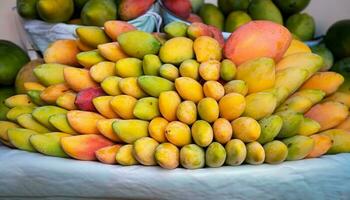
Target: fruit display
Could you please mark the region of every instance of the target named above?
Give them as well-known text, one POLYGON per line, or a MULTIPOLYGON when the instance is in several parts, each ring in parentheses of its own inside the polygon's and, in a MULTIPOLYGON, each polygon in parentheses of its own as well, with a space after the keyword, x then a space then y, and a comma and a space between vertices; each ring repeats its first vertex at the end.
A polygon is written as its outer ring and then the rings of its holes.
POLYGON ((257 165, 264 163, 273 164, 289 161, 320 157, 325 154, 332 154, 350 152, 349 116, 350 94, 338 91, 345 78, 337 72, 327 71, 322 57, 313 53, 307 45, 300 41, 292 38, 292 34, 282 25, 269 21, 258 20, 242 25, 225 42, 217 29, 201 23, 183 24, 177 21, 167 25, 164 33, 153 34, 140 31, 123 21, 107 21, 105 30, 98 27, 77 27, 77 40, 56 40, 44 53, 44 62, 29 63, 18 76, 18 94, 13 95, 13 91, 3 90, 4 105, 0 105, 2 115, 7 117, 0 122, 0 141, 7 146, 26 151, 39 153, 50 156, 102 162, 106 164, 158 166, 168 169, 174 169, 181 166, 188 169, 208 167, 235 166, 244 164, 257 165), (118 29, 109 29, 107 24, 117 24, 118 29))

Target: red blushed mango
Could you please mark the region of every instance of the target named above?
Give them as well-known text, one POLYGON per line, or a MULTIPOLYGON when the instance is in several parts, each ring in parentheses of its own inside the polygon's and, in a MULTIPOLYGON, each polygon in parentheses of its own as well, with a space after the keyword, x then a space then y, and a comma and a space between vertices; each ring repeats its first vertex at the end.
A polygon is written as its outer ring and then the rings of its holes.
POLYGON ((328 101, 326 102, 317 104, 310 109, 304 116, 312 119, 318 122, 321 126, 320 132, 321 131, 326 130, 334 127, 338 125, 346 119, 348 115, 349 111, 348 112, 348 107, 344 105, 341 103, 333 101, 328 101))
POLYGON ((118 13, 121 20, 126 21, 134 19, 142 15, 148 11, 153 4, 155 0, 141 0, 143 1, 137 0, 121 0, 118 7, 118 13))
POLYGON ((208 27, 210 30, 212 34, 212 37, 217 40, 220 45, 221 48, 223 48, 225 43, 225 41, 221 31, 216 27, 214 26, 208 25, 208 27))
POLYGON ((339 129, 344 130, 350 132, 350 117, 347 117, 345 120, 335 127, 335 129, 339 129))
POLYGON ((115 20, 111 20, 104 23, 104 30, 107 35, 114 41, 116 41, 118 36, 123 33, 126 32, 134 30, 138 29, 137 28, 131 24, 127 23, 127 22, 115 20))
POLYGON ((100 134, 100 133, 97 127, 97 122, 102 119, 106 119, 104 117, 96 113, 83 111, 73 110, 75 111, 68 111, 67 116, 68 121, 70 126, 77 132, 81 134, 100 134))
POLYGON ((344 81, 344 77, 341 75, 335 72, 318 72, 315 74, 309 79, 301 86, 301 89, 319 89, 323 91, 328 95, 332 94, 332 93, 336 92, 339 87, 344 81))
POLYGON ((66 84, 62 83, 60 84, 52 85, 43 90, 40 95, 40 98, 44 101, 49 104, 55 104, 57 99, 66 92, 70 90, 70 89, 66 84))
POLYGON ((327 153, 327 151, 331 148, 333 143, 331 138, 329 136, 325 135, 315 134, 316 135, 311 135, 310 138, 312 138, 314 141, 314 146, 312 150, 306 157, 307 158, 316 158, 321 156, 327 153))
POLYGON ((90 77, 89 70, 71 67, 65 67, 63 71, 64 77, 65 80, 67 85, 73 90, 77 92, 78 92, 85 89, 93 87, 97 87, 99 85, 90 77))
POLYGON ((100 149, 108 146, 112 146, 113 144, 112 142, 102 136, 98 135, 94 135, 93 134, 89 135, 83 135, 67 137, 63 137, 61 140, 61 144, 62 148, 66 154, 67 153, 70 157, 80 160, 84 160, 89 161, 96 160, 96 157, 95 152, 100 149))
POLYGON ((224 48, 224 53, 225 57, 229 59, 235 63, 235 64, 239 65, 249 60, 254 59, 261 57, 268 57, 272 58, 277 62, 281 59, 291 43, 292 37, 291 33, 286 28, 281 25, 268 21, 258 21, 260 20, 250 22, 242 26, 232 33, 226 42, 224 48))
POLYGON ((174 14, 177 16, 182 17, 180 18, 186 19, 188 18, 190 14, 192 9, 191 2, 188 0, 164 0, 162 1, 164 5, 164 6, 174 14))
POLYGON ((123 58, 127 58, 128 57, 123 51, 120 46, 118 42, 113 42, 111 43, 107 43, 98 45, 98 50, 101 55, 108 60, 116 62, 117 61, 123 58))
POLYGON ((44 59, 45 63, 56 63, 73 66, 79 66, 79 64, 77 61, 76 56, 80 51, 77 44, 75 40, 58 40, 54 42, 45 50, 44 55, 44 59))
POLYGON ((101 162, 105 164, 116 164, 116 155, 118 151, 121 146, 122 145, 115 145, 111 146, 108 146, 100 149, 95 152, 96 158, 101 162))
POLYGON ((105 95, 104 91, 99 87, 91 87, 93 88, 88 88, 80 91, 77 95, 75 100, 75 104, 78 108, 79 110, 88 111, 96 111, 96 109, 93 103, 93 99, 97 97, 105 95))
POLYGON ((193 23, 188 27, 187 31, 187 35, 192 39, 195 39, 201 36, 212 36, 212 33, 208 25, 207 25, 203 23, 193 23))
POLYGON ((185 20, 191 23, 199 22, 202 23, 203 21, 200 16, 196 15, 197 14, 190 13, 189 17, 185 20))

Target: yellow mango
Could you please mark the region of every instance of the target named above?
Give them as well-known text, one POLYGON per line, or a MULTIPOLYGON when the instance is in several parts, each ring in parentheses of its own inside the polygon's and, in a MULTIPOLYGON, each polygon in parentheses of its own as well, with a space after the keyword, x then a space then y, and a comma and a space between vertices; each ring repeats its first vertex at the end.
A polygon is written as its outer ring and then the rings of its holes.
POLYGON ((113 62, 117 62, 119 60, 123 58, 127 58, 128 57, 123 51, 120 46, 118 42, 113 42, 111 43, 107 43, 98 45, 97 47, 99 54, 103 56, 106 59, 113 62))
POLYGON ((293 54, 300 53, 310 53, 312 52, 310 48, 303 42, 295 39, 294 38, 291 42, 291 43, 286 52, 284 53, 283 57, 285 57, 293 54))
POLYGON ((104 61, 102 62, 101 62, 92 66, 90 69, 90 75, 93 80, 99 83, 100 83, 106 78, 112 76, 114 76, 116 72, 115 71, 115 63, 111 62, 104 61))
POLYGON ((159 68, 160 68, 162 64, 159 57, 157 55, 149 54, 147 55, 145 55, 143 61, 143 71, 145 75, 151 75, 155 76, 159 75, 159 68))
POLYGON ((179 95, 174 91, 165 91, 167 92, 162 92, 159 97, 159 110, 163 117, 169 121, 174 121, 177 119, 176 114, 177 109, 179 104, 181 103, 181 99, 179 95))
POLYGON ((77 39, 76 40, 76 44, 79 49, 80 50, 84 52, 91 51, 95 49, 96 48, 91 47, 86 44, 84 44, 79 38, 77 39))
POLYGON ((191 78, 185 77, 180 77, 175 80, 175 87, 177 91, 179 94, 183 99, 192 101, 196 103, 198 102, 204 97, 201 84, 199 83, 195 80, 191 78))
POLYGON ((7 112, 6 116, 8 120, 15 122, 17 121, 17 117, 18 117, 23 114, 28 114, 32 113, 35 108, 34 106, 17 106, 12 108, 7 112))
POLYGON ((265 158, 265 151, 263 147, 260 143, 253 141, 255 142, 251 142, 247 144, 246 143, 247 155, 245 161, 246 162, 249 164, 256 165, 261 164, 264 162, 265 158))
POLYGON ((137 98, 138 99, 147 96, 146 94, 140 87, 137 80, 137 77, 127 77, 129 78, 124 78, 120 80, 119 80, 118 84, 120 91, 124 94, 137 98))
POLYGON ((57 85, 52 85, 48 87, 44 90, 41 92, 40 97, 42 100, 49 104, 55 104, 58 98, 59 97, 71 89, 65 84, 55 84, 57 85))
POLYGON ((245 97, 246 105, 245 110, 243 114, 245 116, 247 116, 257 120, 261 119, 272 114, 276 108, 277 100, 273 93, 266 92, 259 92, 257 93, 253 93, 245 97))
POLYGON ((189 126, 181 122, 177 121, 173 121, 168 124, 165 129, 165 135, 168 141, 173 144, 179 147, 181 147, 191 143, 192 142, 191 133, 189 126))
POLYGON ((246 157, 247 152, 245 144, 240 140, 238 139, 232 139, 225 145, 225 149, 227 154, 225 163, 228 165, 233 166, 241 165, 244 161, 246 157))
POLYGON ((94 50, 90 51, 82 52, 78 54, 77 55, 77 59, 80 65, 81 65, 85 68, 89 69, 90 68, 94 65, 100 62, 105 61, 105 59, 99 54, 97 50, 94 50))
POLYGON ((18 149, 31 152, 37 152, 31 144, 29 138, 33 135, 39 134, 36 132, 28 129, 18 128, 9 128, 7 132, 9 140, 9 141, 12 145, 18 149))
POLYGON ((148 137, 144 137, 137 140, 133 143, 133 152, 134 156, 138 162, 139 162, 143 165, 147 166, 156 165, 155 154, 156 149, 159 144, 157 141, 152 138, 148 137))
POLYGON ((116 154, 116 159, 117 163, 124 166, 128 166, 135 165, 139 164, 137 160, 134 158, 133 151, 133 145, 129 144, 127 145, 123 145, 123 146, 119 148, 118 152, 116 154))
POLYGON ((255 141, 259 138, 261 131, 261 130, 260 126, 258 122, 252 118, 246 117, 241 117, 237 119, 236 119, 231 123, 233 132, 233 137, 241 140, 244 142, 251 142, 255 141))
POLYGON ((32 90, 43 91, 45 88, 46 87, 41 84, 37 82, 25 82, 23 85, 25 90, 28 91, 32 90))
POLYGON ((143 137, 147 137, 148 135, 148 127, 149 123, 150 122, 141 120, 132 119, 130 120, 118 120, 114 122, 113 122, 112 126, 114 131, 121 140, 126 143, 133 143, 137 140, 143 137))
POLYGON ((81 26, 76 29, 76 33, 80 40, 85 44, 86 44, 91 47, 95 48, 100 44, 102 44, 110 42, 110 40, 103 30, 101 28, 92 26, 81 26))
POLYGON ((175 37, 165 42, 160 49, 159 54, 160 60, 164 63, 179 64, 185 60, 190 59, 194 57, 193 46, 193 42, 191 39, 184 37, 175 37))
POLYGON ((309 118, 304 117, 303 121, 302 122, 299 127, 298 134, 300 135, 309 136, 318 132, 320 129, 321 128, 319 123, 316 121, 309 118))
POLYGON ((202 78, 207 81, 213 80, 211 81, 217 81, 220 77, 220 62, 215 60, 209 60, 200 64, 199 69, 199 73, 202 78))
POLYGON ((139 59, 129 57, 131 58, 124 58, 117 61, 115 66, 116 68, 116 72, 117 76, 124 78, 131 77, 137 77, 143 75, 142 66, 142 61, 139 59))
POLYGON ((214 122, 219 116, 219 107, 217 102, 215 99, 208 97, 206 97, 199 101, 197 107, 198 113, 201 119, 202 119, 210 123, 214 122))
POLYGON ((8 141, 8 137, 7 133, 8 129, 13 128, 20 128, 18 127, 20 126, 15 123, 7 121, 0 121, 0 139, 4 141, 8 141))
POLYGON ((234 79, 236 75, 237 69, 236 65, 230 60, 229 59, 225 59, 221 62, 220 71, 220 77, 225 81, 230 81, 234 79))
POLYGON ((64 109, 56 106, 40 106, 42 107, 38 107, 33 110, 32 115, 35 119, 43 125, 51 130, 55 130, 55 129, 51 124, 49 121, 49 118, 54 115, 59 114, 66 114, 67 112, 68 111, 64 109))
POLYGON ((4 103, 8 108, 13 108, 17 106, 35 106, 35 104, 31 101, 30 97, 26 94, 19 94, 10 97, 5 100, 4 103))
POLYGON ((205 153, 203 149, 199 146, 195 144, 188 144, 181 148, 180 153, 180 162, 183 167, 187 169, 196 169, 203 168, 205 165, 205 153))
POLYGON ((287 158, 288 152, 288 148, 283 142, 276 140, 264 144, 266 145, 263 146, 265 153, 265 162, 271 164, 278 164, 283 162, 287 158))
POLYGON ((222 144, 221 144, 217 142, 214 142, 210 144, 206 150, 206 158, 205 156, 206 165, 210 167, 221 167, 224 163, 226 159, 226 151, 222 144))
POLYGON ((344 81, 344 77, 342 75, 335 72, 317 72, 312 76, 301 86, 300 90, 307 89, 317 89, 321 90, 325 92, 327 96, 337 91, 337 89, 341 86, 344 81))
POLYGON ((40 133, 46 133, 50 132, 50 130, 46 128, 46 127, 42 125, 33 118, 31 114, 27 113, 29 114, 23 114, 17 117, 17 120, 18 124, 24 128, 35 131, 35 132, 40 133))
POLYGON ((244 81, 240 80, 234 80, 227 82, 224 86, 225 94, 234 93, 238 93, 244 96, 248 93, 248 87, 246 83, 244 81))
POLYGON ((192 59, 189 59, 182 62, 179 68, 180 75, 183 77, 188 77, 193 79, 198 80, 199 76, 199 65, 200 65, 196 60, 192 59))
POLYGON ((96 113, 84 111, 80 111, 77 110, 73 111, 68 111, 67 114, 67 118, 70 125, 75 131, 81 134, 100 134, 100 133, 97 128, 97 121, 102 120, 100 119, 105 119, 104 117, 96 113))
POLYGON ((105 117, 109 119, 113 118, 117 118, 119 117, 113 110, 110 104, 110 101, 115 97, 111 96, 101 96, 94 98, 92 101, 94 106, 99 113, 105 117))
POLYGON ((201 36, 197 38, 196 38, 193 44, 193 48, 196 56, 197 61, 202 62, 204 62, 210 60, 215 60, 220 61, 222 57, 222 50, 217 40, 211 37, 207 36, 201 36))
POLYGON ((172 64, 164 64, 159 68, 159 72, 160 76, 171 81, 173 81, 177 78, 179 77, 179 71, 177 67, 172 64))
POLYGON ((221 144, 225 144, 231 139, 232 135, 232 127, 230 122, 224 118, 220 118, 216 120, 215 121, 213 124, 213 129, 214 137, 215 141, 219 142, 221 144))
POLYGON ((326 135, 317 134, 309 136, 314 140, 314 146, 312 150, 306 157, 307 158, 315 158, 320 157, 325 154, 326 154, 328 150, 332 147, 333 143, 332 139, 331 137, 327 135, 326 135))
POLYGON ((146 76, 141 76, 137 79, 138 83, 138 84, 142 89, 144 91, 149 95, 155 97, 159 97, 160 93, 166 91, 171 91, 175 90, 174 85, 174 83, 166 79, 156 76, 144 75, 146 76))
POLYGON ((161 117, 155 117, 157 118, 153 118, 150 122, 148 128, 149 135, 154 139, 160 143, 166 142, 167 140, 165 136, 165 129, 169 122, 165 119, 161 117))
POLYGON ((218 101, 225 95, 225 91, 224 88, 219 82, 215 81, 208 81, 204 83, 203 88, 204 95, 207 97, 210 97, 218 101))
POLYGON ((77 96, 77 94, 71 91, 68 91, 66 92, 57 98, 56 103, 59 106, 65 109, 70 110, 76 110, 77 108, 75 104, 76 94, 77 96))
POLYGON ((206 147, 210 145, 212 141, 214 136, 212 127, 211 126, 209 123, 203 120, 198 120, 192 125, 191 130, 192 136, 194 141, 197 145, 202 147, 206 147))
POLYGON ((119 116, 124 119, 130 119, 134 118, 133 112, 137 99, 131 96, 125 95, 117 95, 119 96, 115 96, 110 102, 110 104, 114 112, 119 116))
POLYGON ((182 122, 189 125, 194 123, 196 121, 197 117, 197 112, 196 105, 194 102, 190 101, 183 101, 178 105, 176 113, 177 119, 182 122))
POLYGON ((136 118, 149 121, 150 120, 156 117, 160 116, 159 108, 158 103, 158 99, 154 97, 147 97, 139 99, 135 105, 133 112, 133 114, 136 118))
POLYGON ((107 95, 116 96, 122 94, 122 93, 119 88, 119 81, 122 79, 119 77, 115 76, 111 76, 106 78, 101 82, 101 86, 105 93, 109 94, 107 95))
POLYGON ((120 143, 123 141, 117 136, 118 135, 114 133, 112 125, 114 122, 118 120, 119 119, 102 119, 96 122, 98 123, 96 124, 97 128, 101 134, 110 140, 116 142, 120 143))
POLYGON ((49 123, 58 130, 62 132, 67 133, 72 135, 76 135, 77 134, 72 128, 69 124, 68 121, 67 116, 64 112, 64 114, 56 114, 49 117, 49 123))
POLYGON ((170 143, 163 143, 157 146, 155 153, 155 158, 157 162, 162 168, 169 169, 174 169, 178 167, 179 163, 179 149, 174 145, 170 143))
POLYGON ((98 85, 97 83, 93 81, 93 80, 90 76, 89 71, 85 69, 81 69, 72 67, 65 67, 64 70, 64 78, 66 82, 66 83, 69 87, 70 88, 75 91, 78 92, 85 89, 93 87, 97 87, 98 85))
POLYGON ((241 94, 235 93, 229 93, 220 99, 219 104, 220 117, 224 118, 230 121, 235 119, 242 115, 245 109, 246 105, 245 99, 241 94))

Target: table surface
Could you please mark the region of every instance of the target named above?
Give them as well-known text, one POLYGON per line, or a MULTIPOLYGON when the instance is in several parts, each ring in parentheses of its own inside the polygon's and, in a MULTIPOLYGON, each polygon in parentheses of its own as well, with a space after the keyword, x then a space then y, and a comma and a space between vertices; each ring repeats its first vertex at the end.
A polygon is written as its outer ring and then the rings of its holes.
POLYGON ((287 162, 277 165, 262 165, 256 166, 248 165, 233 167, 228 166, 212 169, 187 170, 185 169, 167 170, 156 167, 135 166, 127 167, 108 165, 95 162, 74 160, 44 156, 39 154, 10 149, 0 145, 0 199, 48 199, 52 200, 63 199, 67 200, 73 199, 173 199, 195 200, 200 199, 315 199, 319 200, 338 199, 350 200, 350 154, 342 154, 327 156, 321 158, 287 162))

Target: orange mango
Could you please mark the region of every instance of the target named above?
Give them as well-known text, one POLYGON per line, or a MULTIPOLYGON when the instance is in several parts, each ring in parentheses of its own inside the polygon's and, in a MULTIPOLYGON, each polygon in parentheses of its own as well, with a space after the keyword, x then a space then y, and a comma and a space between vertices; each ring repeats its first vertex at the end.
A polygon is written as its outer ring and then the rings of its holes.
POLYGON ((64 73, 64 78, 66 82, 67 85, 73 90, 77 92, 78 92, 85 89, 93 87, 97 87, 99 85, 90 77, 89 70, 76 68, 70 67, 65 67, 63 71, 64 73))
POLYGON ((77 44, 75 40, 70 40, 66 39, 68 40, 58 40, 49 45, 49 47, 45 50, 44 55, 44 59, 45 63, 56 63, 73 66, 79 66, 79 64, 76 58, 76 56, 80 51, 77 44))
POLYGON ((344 77, 341 75, 335 72, 317 72, 301 86, 301 90, 304 89, 319 89, 325 92, 327 96, 337 91, 337 89, 341 86, 344 81, 344 77))
POLYGON ((98 120, 96 125, 99 132, 104 136, 110 140, 114 142, 116 142, 120 143, 123 141, 116 135, 113 130, 112 125, 118 119, 100 119, 102 120, 98 120))
POLYGON ((99 130, 97 128, 97 122, 102 119, 106 119, 104 117, 96 113, 92 112, 74 110, 72 111, 68 111, 67 116, 68 121, 71 127, 77 132, 83 134, 100 134, 99 130))
POLYGON ((40 97, 42 100, 49 104, 55 104, 58 98, 59 97, 71 89, 65 84, 63 83, 61 84, 51 85, 41 92, 40 97))
POLYGON ((134 30, 136 30, 136 27, 135 27, 131 24, 124 21, 112 20, 111 20, 104 23, 104 30, 107 35, 114 41, 116 41, 118 36, 123 33, 126 32, 134 30))
POLYGON ((328 150, 332 147, 333 143, 332 139, 328 136, 326 135, 314 134, 316 135, 311 135, 310 138, 312 138, 314 141, 314 146, 312 150, 306 157, 307 158, 316 158, 321 156, 327 153, 328 150))
POLYGON ((112 146, 107 146, 97 150, 95 153, 97 160, 105 164, 116 164, 116 155, 118 151, 121 146, 122 145, 114 145, 112 146))

